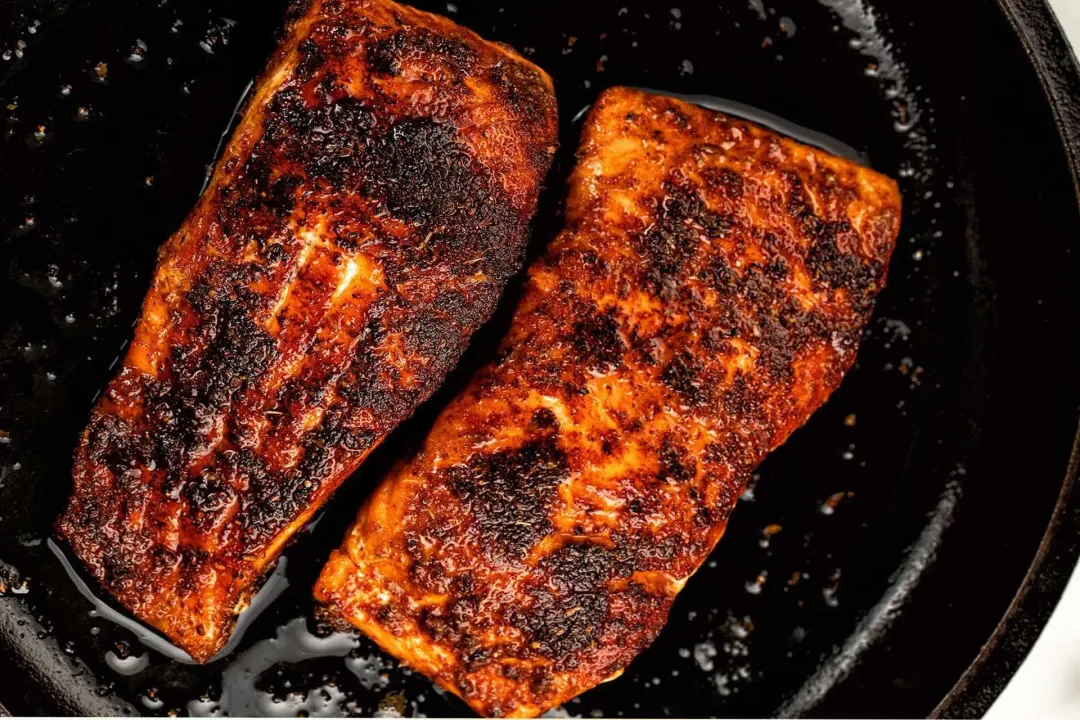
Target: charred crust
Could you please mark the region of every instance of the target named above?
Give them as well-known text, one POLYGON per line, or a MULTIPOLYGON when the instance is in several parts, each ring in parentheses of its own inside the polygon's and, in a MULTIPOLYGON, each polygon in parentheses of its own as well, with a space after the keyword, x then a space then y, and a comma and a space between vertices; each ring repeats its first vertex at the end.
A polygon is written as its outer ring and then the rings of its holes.
POLYGON ((527 228, 555 140, 557 117, 549 82, 536 68, 445 20, 386 2, 327 3, 293 2, 289 38, 258 85, 264 89, 288 69, 286 80, 251 104, 204 197, 179 232, 162 250, 158 303, 165 302, 167 348, 150 357, 152 370, 125 366, 94 412, 77 455, 73 498, 57 526, 107 589, 141 618, 166 631, 198 660, 208 659, 227 638, 234 609, 257 578, 258 559, 296 519, 324 500, 375 444, 426 399, 461 355, 471 334, 490 317, 501 289, 523 260, 527 228), (330 297, 347 260, 373 270, 369 285, 352 296, 330 297), (484 139, 493 135, 504 141, 496 153, 484 139), (396 79, 408 75, 407 91, 396 79))
POLYGON ((695 460, 683 453, 681 443, 670 433, 666 433, 660 440, 658 452, 659 458, 658 480, 682 483, 694 479, 697 473, 695 460))
POLYGON ((688 352, 683 352, 672 359, 660 374, 660 381, 665 385, 678 393, 687 404, 694 406, 701 406, 707 404, 711 399, 712 395, 708 384, 704 376, 704 368, 701 359, 688 352))
POLYGON ((841 243, 857 247, 858 242, 850 223, 846 218, 827 220, 817 215, 808 200, 804 183, 796 176, 788 175, 790 190, 787 209, 810 245, 806 257, 806 266, 816 283, 835 289, 843 289, 849 292, 858 303, 871 302, 883 266, 877 260, 866 258, 856 252, 841 250, 841 243))
POLYGON ((478 62, 478 56, 475 48, 458 38, 444 35, 422 28, 394 31, 390 36, 369 44, 367 48, 367 58, 373 73, 392 76, 400 73, 402 64, 406 62, 437 62, 451 69, 458 78, 473 72, 478 62))
POLYGON ((570 341, 580 360, 585 366, 600 371, 607 371, 621 366, 626 348, 620 334, 620 326, 615 309, 609 309, 603 312, 591 313, 585 318, 574 323, 570 341))
POLYGON ((558 424, 557 418, 553 411, 548 408, 539 408, 532 414, 531 427, 532 429, 541 433, 547 433, 557 428, 558 424))
POLYGON ((517 449, 486 454, 476 453, 468 461, 448 470, 448 482, 454 493, 465 505, 479 536, 494 552, 520 558, 551 529, 548 511, 553 500, 554 488, 568 476, 567 458, 556 446, 554 435, 550 434, 527 442, 517 449))
POLYGON ((640 236, 646 255, 653 265, 655 276, 659 278, 672 278, 678 274, 684 265, 696 252, 700 244, 702 234, 723 233, 728 225, 726 220, 707 211, 700 197, 688 188, 669 180, 662 185, 665 194, 651 199, 654 209, 655 222, 640 236))
POLYGON ((624 89, 605 92, 585 127, 581 171, 573 176, 566 229, 535 267, 506 340, 495 359, 445 412, 420 455, 388 480, 409 498, 401 530, 370 532, 349 551, 384 559, 380 543, 405 541, 406 599, 390 601, 451 652, 442 674, 480 713, 509 714, 551 706, 607 678, 655 639, 671 606, 674 579, 687 577, 702 563, 752 472, 767 452, 807 419, 851 363, 858 330, 881 283, 894 228, 865 214, 895 218, 898 199, 867 191, 878 179, 755 127, 671 100, 624 89), (611 137, 647 147, 594 174, 611 137), (419 597, 446 597, 445 605, 409 611, 419 597))
POLYGON ((836 237, 837 231, 833 226, 821 231, 807 254, 806 264, 815 281, 833 288, 847 290, 861 308, 873 300, 874 286, 881 270, 881 264, 874 262, 868 262, 858 255, 843 252, 838 247, 836 237))
POLYGON ((415 224, 424 232, 438 232, 440 243, 459 251, 468 250, 477 237, 503 237, 517 229, 518 217, 505 194, 483 165, 475 162, 467 149, 457 138, 457 131, 451 126, 425 117, 397 123, 376 139, 361 161, 365 189, 373 197, 379 198, 396 217, 415 224))
POLYGON ((508 618, 513 625, 522 629, 528 637, 530 650, 553 661, 557 669, 565 671, 577 665, 576 654, 596 645, 603 632, 609 610, 610 600, 607 584, 617 569, 614 555, 603 548, 591 544, 574 543, 565 546, 540 561, 538 571, 547 581, 530 589, 531 601, 527 608, 510 612, 508 618))

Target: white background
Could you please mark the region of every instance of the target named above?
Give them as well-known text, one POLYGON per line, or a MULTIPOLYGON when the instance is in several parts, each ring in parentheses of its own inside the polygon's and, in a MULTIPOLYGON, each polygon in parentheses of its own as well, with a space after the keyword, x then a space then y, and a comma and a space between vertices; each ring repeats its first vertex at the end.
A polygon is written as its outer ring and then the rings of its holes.
MULTIPOLYGON (((1059 604, 1028 658, 986 716, 986 720, 1010 720, 1014 718, 1037 718, 1041 720, 1080 720, 1080 569, 1072 577, 1059 604)), ((1080 48, 1080 0, 1049 0, 1075 50, 1080 48)))

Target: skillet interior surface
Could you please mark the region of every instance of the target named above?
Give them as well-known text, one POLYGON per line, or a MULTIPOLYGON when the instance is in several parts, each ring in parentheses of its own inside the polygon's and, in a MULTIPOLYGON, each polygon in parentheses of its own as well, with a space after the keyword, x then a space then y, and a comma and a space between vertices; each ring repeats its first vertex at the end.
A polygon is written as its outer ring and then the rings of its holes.
MULTIPOLYGON (((525 52, 555 77, 562 118, 561 149, 534 229, 533 255, 554 235, 580 123, 573 120, 605 86, 624 84, 731 99, 840 140, 900 182, 906 205, 897 251, 856 367, 826 407, 762 466, 718 549, 680 597, 660 638, 623 676, 564 706, 565 714, 591 716, 916 716, 930 713, 978 654, 1019 589, 1063 489, 1080 403, 1080 382, 1065 351, 1078 343, 1075 240, 1080 230, 1073 178, 1045 89, 1002 9, 988 2, 830 0, 499 3, 459 0, 454 3, 416 2, 525 52)), ((317 571, 383 470, 416 442, 446 399, 490 352, 515 304, 512 289, 446 387, 340 490, 315 526, 290 547, 273 589, 281 594, 253 616, 231 654, 202 668, 171 659, 82 595, 48 540, 70 484, 71 449, 139 311, 158 247, 191 209, 243 91, 271 52, 285 12, 284 1, 34 0, 0 5, 0 577, 0 701, 17 713, 148 714, 468 714, 468 709, 360 638, 327 634, 312 621, 311 586, 317 571)))

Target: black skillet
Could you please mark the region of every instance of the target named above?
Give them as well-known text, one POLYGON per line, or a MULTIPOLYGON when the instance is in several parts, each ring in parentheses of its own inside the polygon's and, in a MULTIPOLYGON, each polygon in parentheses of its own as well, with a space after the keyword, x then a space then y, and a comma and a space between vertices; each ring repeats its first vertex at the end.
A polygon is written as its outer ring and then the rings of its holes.
MULTIPOLYGON (((726 539, 679 599, 659 640, 621 677, 563 708, 573 716, 809 715, 814 716, 976 716, 984 712, 1033 644, 1075 563, 1080 535, 1080 497, 1071 497, 1080 379, 1067 348, 1080 346, 1076 172, 1080 167, 1080 73, 1048 10, 1039 0, 811 0, 486 2, 417 3, 521 49, 555 76, 563 120, 561 153, 536 224, 534 247, 540 248, 559 226, 559 203, 576 140, 575 116, 605 85, 626 84, 733 99, 840 140, 901 182, 906 208, 889 280, 853 371, 828 405, 760 470, 760 481, 735 514, 726 539)), ((265 62, 283 20, 283 0, 6 0, 0 4, 0 702, 17 714, 216 712, 467 714, 467 709, 356 637, 324 635, 311 618, 311 580, 381 470, 417 439, 437 409, 498 338, 514 293, 447 387, 338 493, 317 526, 288 549, 285 591, 252 619, 233 653, 203 668, 169 659, 154 637, 114 623, 108 605, 92 605, 65 569, 49 531, 69 487, 71 448, 138 312, 157 248, 190 210, 243 90, 265 62)))

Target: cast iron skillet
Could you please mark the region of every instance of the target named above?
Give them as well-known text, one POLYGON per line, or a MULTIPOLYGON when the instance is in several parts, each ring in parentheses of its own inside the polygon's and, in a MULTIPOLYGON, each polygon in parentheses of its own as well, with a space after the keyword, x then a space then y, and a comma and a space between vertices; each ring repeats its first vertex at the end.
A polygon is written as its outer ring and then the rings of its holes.
MULTIPOLYGON (((1077 239, 1080 235, 1075 173, 1080 166, 1080 75, 1048 10, 1038 0, 834 0, 507 2, 417 2, 528 53, 555 76, 563 120, 561 153, 535 227, 534 253, 554 234, 579 125, 572 120, 606 85, 625 84, 733 99, 836 138, 900 181, 906 206, 898 249, 856 367, 828 405, 760 470, 760 481, 735 513, 726 539, 677 602, 661 638, 619 680, 592 691, 562 710, 586 716, 808 715, 813 716, 978 716, 988 707, 1035 640, 1076 561, 1080 499, 1072 497, 1080 378, 1066 349, 1078 345, 1077 239)), ((445 389, 336 495, 327 514, 287 552, 287 589, 254 618, 232 654, 203 668, 170 660, 83 596, 50 544, 50 527, 69 488, 71 449, 137 315, 157 248, 191 208, 238 100, 274 45, 284 3, 255 0, 10 0, 0 5, 0 582, 0 700, 16 713, 148 713, 467 714, 467 709, 359 638, 326 634, 310 619, 312 578, 384 467, 414 444, 439 407, 490 349, 514 303, 514 290, 445 389)))

